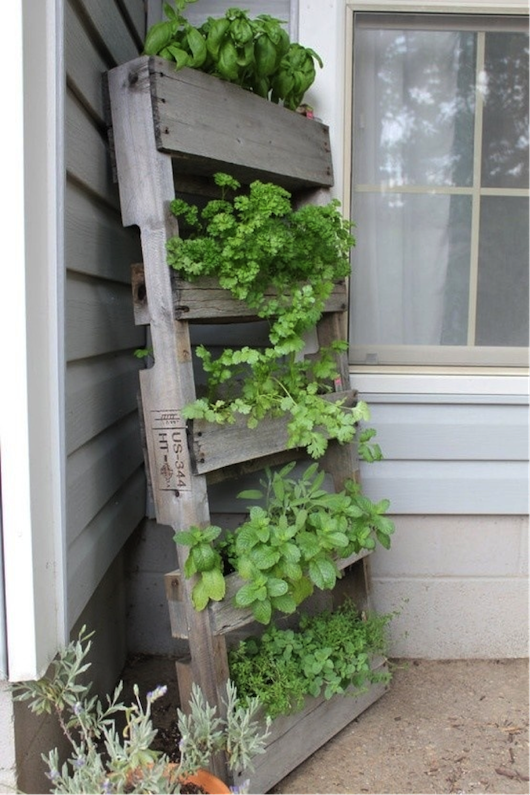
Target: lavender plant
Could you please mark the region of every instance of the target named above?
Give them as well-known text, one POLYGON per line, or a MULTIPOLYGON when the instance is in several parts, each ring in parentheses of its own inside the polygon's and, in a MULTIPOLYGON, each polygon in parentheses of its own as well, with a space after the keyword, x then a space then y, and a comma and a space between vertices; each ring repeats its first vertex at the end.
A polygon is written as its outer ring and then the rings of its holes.
POLYGON ((29 708, 37 715, 54 713, 71 747, 71 756, 62 763, 57 748, 42 756, 48 770, 52 793, 180 793, 184 777, 209 764, 211 756, 225 750, 230 770, 252 767, 251 757, 264 752, 264 742, 268 735, 268 722, 260 723, 254 719, 259 706, 257 697, 243 707, 232 682, 227 682, 226 717, 218 717, 216 708, 209 705, 199 687, 193 684, 189 715, 177 708, 180 743, 180 763, 172 766, 168 756, 151 748, 157 732, 152 719, 152 704, 167 692, 166 686, 159 686, 147 694, 143 704, 137 684, 133 687, 134 701, 126 706, 120 699, 124 684, 120 682, 105 706, 96 696, 89 696, 91 685, 78 681, 91 665, 85 660, 91 647, 91 635, 84 626, 78 638, 61 651, 53 663, 50 675, 13 686, 15 700, 29 702, 29 708))

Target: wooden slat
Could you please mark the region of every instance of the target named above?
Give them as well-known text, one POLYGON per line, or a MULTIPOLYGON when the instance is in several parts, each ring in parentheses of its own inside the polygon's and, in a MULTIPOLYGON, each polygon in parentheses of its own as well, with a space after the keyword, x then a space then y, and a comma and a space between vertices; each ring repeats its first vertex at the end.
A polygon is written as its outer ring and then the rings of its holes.
POLYGON ((227 82, 188 68, 177 72, 173 66, 162 59, 151 59, 154 112, 157 118, 157 141, 159 148, 179 158, 179 168, 185 172, 192 157, 194 172, 209 173, 229 168, 233 175, 245 181, 256 178, 273 180, 291 188, 318 185, 333 185, 333 178, 328 127, 320 122, 311 120, 241 89, 227 82))
POLYGON ((175 70, 172 64, 162 59, 143 56, 127 64, 127 81, 138 90, 143 90, 142 83, 146 78, 153 93, 153 109, 158 148, 178 159, 179 172, 210 175, 220 170, 228 171, 244 183, 256 179, 271 180, 292 190, 305 187, 332 186, 333 178, 328 127, 265 100, 225 81, 192 69, 175 70))
MULTIPOLYGON (((226 593, 223 601, 210 603, 209 608, 212 630, 216 634, 229 634, 241 629, 255 622, 252 611, 235 606, 234 597, 245 581, 235 572, 225 577, 226 587, 226 593)), ((188 639, 188 625, 187 627, 181 580, 181 573, 178 569, 165 574, 166 594, 168 601, 173 638, 188 639)), ((371 554, 370 549, 361 551, 346 558, 336 558, 335 562, 339 571, 343 571, 371 554)), ((359 609, 366 609, 364 597, 354 602, 359 602, 359 609)))
MULTIPOLYGON (((389 687, 383 683, 377 683, 369 686, 367 690, 355 696, 352 688, 344 695, 337 695, 326 701, 322 696, 316 699, 307 697, 303 710, 288 716, 280 716, 271 724, 271 735, 266 744, 266 752, 253 758, 254 770, 250 776, 251 792, 256 793, 268 792, 273 786, 353 720, 386 692, 389 687)), ((373 664, 373 670, 379 673, 385 673, 387 669, 386 661, 379 657, 373 664)), ((236 786, 241 786, 248 775, 247 771, 234 776, 231 783, 236 786)))
MULTIPOLYGON (((145 428, 157 521, 177 529, 196 524, 209 524, 209 511, 205 478, 192 477, 185 425, 180 416, 182 407, 195 399, 191 343, 188 324, 173 320, 173 300, 165 244, 168 236, 175 233, 177 226, 168 215, 167 206, 175 194, 171 158, 156 151, 149 84, 145 77, 146 59, 141 59, 145 72, 131 82, 131 68, 127 64, 109 72, 108 82, 117 170, 123 222, 127 226, 135 224, 140 227, 147 290, 151 303, 151 334, 157 361, 152 368, 140 372, 140 380, 145 428)), ((185 608, 188 625, 193 679, 200 685, 207 700, 222 713, 224 709, 219 687, 227 671, 227 657, 223 639, 212 636, 208 614, 194 612, 191 598, 191 584, 184 582, 185 608)), ((220 777, 226 776, 226 760, 214 760, 213 772, 220 777)), ((186 559, 186 550, 178 548, 178 561, 181 569, 186 559)))
MULTIPOLYGON (((256 428, 249 431, 246 417, 237 417, 235 424, 229 425, 217 425, 204 420, 195 420, 191 425, 193 468, 199 475, 244 461, 256 459, 286 450, 288 439, 287 425, 289 417, 267 418, 262 419, 256 428)), ((324 396, 326 400, 334 401, 343 399, 345 408, 353 406, 356 401, 356 391, 350 390, 324 396)))
MULTIPOLYGON (((220 287, 218 280, 212 277, 202 277, 193 282, 182 280, 176 271, 171 268, 171 274, 174 302, 175 319, 189 321, 198 320, 211 323, 245 321, 257 319, 256 312, 244 302, 234 299, 229 291, 220 287)), ((133 295, 136 324, 150 323, 149 298, 146 290, 142 264, 138 264, 133 266, 133 295)), ((346 285, 343 281, 336 284, 326 304, 324 313, 343 312, 347 309, 347 294, 346 285)), ((264 293, 270 298, 276 295, 276 291, 272 288, 264 293)))

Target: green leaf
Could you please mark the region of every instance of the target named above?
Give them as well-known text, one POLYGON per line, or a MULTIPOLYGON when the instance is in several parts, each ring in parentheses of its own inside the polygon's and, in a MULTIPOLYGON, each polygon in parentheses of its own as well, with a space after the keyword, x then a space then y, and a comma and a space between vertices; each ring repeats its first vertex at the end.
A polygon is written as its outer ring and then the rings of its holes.
POLYGON ((267 590, 269 597, 277 597, 282 596, 287 593, 288 589, 288 585, 284 580, 272 577, 267 579, 267 590))
POLYGON ((255 603, 252 608, 252 611, 255 619, 259 622, 266 625, 270 623, 272 615, 272 606, 269 600, 267 599, 260 602, 255 603))
POLYGON ((337 570, 335 565, 329 560, 318 558, 318 559, 310 561, 308 569, 310 578, 317 587, 322 590, 332 589, 335 585, 337 576, 337 570))
POLYGON ((205 571, 202 576, 202 580, 205 589, 210 599, 216 601, 220 601, 225 597, 226 589, 226 584, 222 572, 217 569, 214 569, 209 571, 205 571))
POLYGON ((240 492, 236 495, 238 499, 243 499, 260 500, 263 498, 263 494, 260 490, 254 489, 249 489, 240 492))

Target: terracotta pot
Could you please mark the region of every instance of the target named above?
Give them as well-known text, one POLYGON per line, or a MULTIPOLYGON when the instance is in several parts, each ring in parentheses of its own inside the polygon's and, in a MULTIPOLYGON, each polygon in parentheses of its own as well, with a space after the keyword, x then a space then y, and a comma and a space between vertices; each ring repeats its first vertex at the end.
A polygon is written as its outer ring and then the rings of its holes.
MULTIPOLYGON (((227 785, 221 780, 206 770, 200 769, 193 774, 181 778, 181 784, 189 783, 201 788, 207 795, 230 795, 231 791, 227 785)), ((165 775, 172 780, 176 779, 176 771, 179 765, 175 763, 170 763, 166 769, 165 775)), ((129 783, 132 785, 141 779, 141 773, 138 771, 131 775, 129 783)))
POLYGON ((187 776, 184 780, 184 782, 190 782, 203 789, 205 793, 209 793, 211 795, 225 795, 231 792, 228 786, 221 780, 206 770, 199 769, 194 775, 187 776))

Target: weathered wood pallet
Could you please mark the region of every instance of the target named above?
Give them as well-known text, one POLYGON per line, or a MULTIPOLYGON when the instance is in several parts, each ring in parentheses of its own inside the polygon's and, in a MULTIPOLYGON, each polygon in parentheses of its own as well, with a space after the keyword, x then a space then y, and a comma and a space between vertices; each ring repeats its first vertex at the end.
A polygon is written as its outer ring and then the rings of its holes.
MULTIPOLYGON (((388 685, 383 682, 372 683, 366 690, 357 691, 352 687, 343 695, 336 695, 327 701, 322 695, 317 698, 308 697, 302 710, 289 715, 279 717, 271 723, 271 734, 266 743, 266 753, 253 758, 254 772, 250 773, 251 793, 265 793, 363 712, 376 701, 383 696, 388 689, 388 685)), ((372 663, 372 670, 378 674, 385 674, 388 670, 386 662, 383 658, 377 658, 372 663)), ((248 770, 234 776, 234 786, 240 786, 249 777, 248 770)))
MULTIPOLYGON (((141 403, 154 509, 158 522, 179 529, 210 524, 208 487, 214 481, 300 457, 300 450, 288 450, 285 420, 265 422, 260 429, 248 431, 244 422, 229 429, 183 420, 182 409, 196 398, 190 327, 194 324, 246 323, 255 319, 253 312, 208 280, 195 285, 184 282, 166 264, 166 241, 178 232, 178 224, 168 208, 177 194, 211 196, 211 176, 218 171, 228 172, 248 186, 254 179, 270 180, 290 190, 296 205, 329 198, 325 191, 334 183, 328 126, 275 105, 219 79, 188 68, 177 72, 172 64, 159 58, 140 57, 107 73, 111 116, 109 133, 119 187, 123 224, 140 227, 143 264, 132 269, 135 323, 149 325, 155 356, 154 366, 140 372, 141 403)), ((187 704, 192 681, 199 683, 208 701, 223 713, 223 687, 229 675, 226 643, 251 627, 247 613, 233 610, 229 601, 197 613, 191 599, 192 582, 171 572, 166 579, 170 611, 178 613, 178 637, 187 639, 188 654, 176 664, 182 706, 187 704)), ((252 790, 263 793, 385 692, 383 686, 375 685, 366 693, 353 698, 337 697, 328 702, 311 699, 302 712, 275 722, 267 753, 257 758, 252 790)), ((324 599, 331 607, 349 596, 364 610, 369 600, 368 556, 345 561, 345 575, 324 599)), ((318 347, 345 337, 346 285, 337 284, 317 329, 318 347)), ((320 462, 339 491, 347 478, 358 477, 356 446, 331 443, 320 462)), ((339 374, 331 400, 346 397, 346 405, 353 405, 356 397, 350 390, 347 359, 344 355, 338 357, 339 374)), ((224 759, 216 759, 212 771, 229 781, 224 759)), ((177 546, 178 568, 182 571, 188 550, 177 546)))
MULTIPOLYGON (((254 622, 254 618, 251 610, 237 607, 233 604, 233 599, 238 589, 244 584, 244 580, 234 572, 226 577, 226 595, 222 601, 213 603, 209 607, 212 631, 216 635, 230 633, 243 628, 254 622)), ((178 569, 166 574, 165 580, 166 592, 169 608, 172 636, 181 639, 188 639, 189 631, 185 619, 185 612, 183 603, 182 582, 182 574, 178 569)), ((344 558, 336 558, 337 570, 342 571, 365 558, 370 554, 369 550, 364 550, 344 558)))
MULTIPOLYGON (((170 271, 174 303, 173 309, 175 319, 191 322, 225 323, 246 322, 259 319, 256 312, 244 302, 234 299, 228 291, 220 287, 219 282, 212 277, 203 277, 193 282, 184 281, 174 269, 170 271)), ((144 268, 141 263, 132 266, 132 280, 135 323, 141 325, 150 323, 149 303, 145 283, 144 268)), ((347 289, 345 281, 339 281, 335 286, 324 308, 324 313, 343 312, 347 309, 347 289)), ((273 288, 265 294, 272 297, 276 294, 273 288)))

